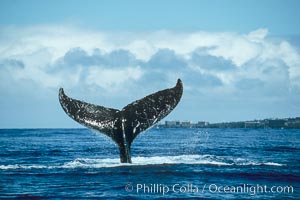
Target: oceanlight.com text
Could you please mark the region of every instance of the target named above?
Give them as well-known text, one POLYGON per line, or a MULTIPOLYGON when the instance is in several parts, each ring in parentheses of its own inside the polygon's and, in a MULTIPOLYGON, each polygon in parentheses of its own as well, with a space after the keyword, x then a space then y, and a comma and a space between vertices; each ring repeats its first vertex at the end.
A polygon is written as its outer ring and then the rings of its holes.
POLYGON ((205 184, 201 186, 193 184, 177 184, 179 183, 171 184, 162 184, 158 183, 150 184, 139 183, 135 184, 129 182, 125 187, 125 191, 132 193, 141 194, 156 194, 165 195, 169 193, 208 193, 215 194, 220 193, 243 194, 254 195, 268 193, 274 194, 279 193, 294 194, 294 186, 271 186, 256 184, 257 185, 245 184, 234 186, 219 185, 214 183, 210 184, 205 184))

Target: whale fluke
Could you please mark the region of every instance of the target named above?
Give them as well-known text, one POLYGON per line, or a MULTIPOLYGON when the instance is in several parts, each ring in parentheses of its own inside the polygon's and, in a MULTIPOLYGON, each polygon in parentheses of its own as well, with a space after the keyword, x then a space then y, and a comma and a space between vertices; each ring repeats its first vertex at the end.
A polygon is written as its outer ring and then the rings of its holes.
POLYGON ((176 106, 180 101, 183 91, 182 81, 179 78, 175 87, 159 91, 127 105, 121 110, 100 106, 88 103, 68 97, 64 92, 63 88, 59 88, 59 101, 64 111, 74 120, 87 127, 98 131, 110 137, 118 145, 120 152, 120 161, 123 163, 131 163, 131 157, 130 148, 133 141, 138 134, 152 126, 169 114, 176 106))

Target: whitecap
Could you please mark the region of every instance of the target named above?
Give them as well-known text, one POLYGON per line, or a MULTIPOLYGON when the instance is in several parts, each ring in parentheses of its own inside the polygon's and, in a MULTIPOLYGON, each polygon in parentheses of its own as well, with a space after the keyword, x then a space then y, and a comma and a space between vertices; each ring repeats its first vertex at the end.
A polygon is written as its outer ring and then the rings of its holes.
POLYGON ((160 156, 144 157, 140 156, 132 158, 132 164, 126 163, 120 163, 119 158, 94 159, 88 158, 77 158, 71 161, 62 164, 52 165, 34 165, 36 164, 28 165, 21 165, 17 164, 11 165, 0 165, 0 170, 25 169, 50 169, 63 168, 67 169, 80 168, 107 168, 129 166, 143 166, 152 165, 175 164, 200 165, 232 166, 258 166, 262 165, 273 166, 283 166, 284 164, 273 162, 261 162, 254 160, 249 160, 242 158, 236 158, 228 156, 222 156, 210 155, 188 155, 166 156, 160 156))
POLYGON ((267 162, 262 164, 265 164, 263 165, 276 166, 284 166, 284 164, 277 163, 273 162, 267 162))

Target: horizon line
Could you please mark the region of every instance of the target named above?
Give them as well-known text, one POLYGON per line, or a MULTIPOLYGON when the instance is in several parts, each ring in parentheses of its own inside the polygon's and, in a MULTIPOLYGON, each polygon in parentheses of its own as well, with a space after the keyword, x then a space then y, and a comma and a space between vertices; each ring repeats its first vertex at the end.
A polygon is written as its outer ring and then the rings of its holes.
MULTIPOLYGON (((28 129, 26 130, 33 129, 90 129, 90 128, 82 126, 83 127, 10 127, 0 128, 0 130, 18 129, 28 129)), ((198 122, 207 122, 210 124, 228 123, 241 122, 257 121, 268 120, 276 120, 291 119, 295 119, 300 118, 300 116, 298 117, 287 117, 281 118, 273 117, 261 119, 244 120, 242 121, 235 121, 217 122, 212 122, 212 123, 208 121, 201 120, 195 121, 198 122)), ((190 120, 164 120, 166 121, 161 121, 155 124, 154 126, 161 125, 161 124, 166 122, 167 121, 175 121, 184 122, 188 122, 192 123, 194 121, 190 120)))

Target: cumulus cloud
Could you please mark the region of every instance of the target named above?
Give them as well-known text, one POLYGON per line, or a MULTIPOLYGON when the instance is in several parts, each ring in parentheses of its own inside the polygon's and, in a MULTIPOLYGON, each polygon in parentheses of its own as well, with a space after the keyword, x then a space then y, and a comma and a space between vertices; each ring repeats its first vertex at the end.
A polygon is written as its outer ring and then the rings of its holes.
MULTIPOLYGON (((221 33, 201 32, 186 33, 163 31, 138 33, 104 32, 93 30, 84 30, 72 27, 54 26, 37 26, 33 27, 1 27, 0 32, 0 75, 1 93, 6 94, 8 90, 16 92, 20 90, 31 92, 32 88, 39 90, 56 92, 60 86, 77 92, 78 88, 99 91, 102 98, 109 96, 126 96, 130 99, 140 91, 143 95, 156 90, 172 86, 179 77, 184 81, 187 99, 194 99, 190 102, 197 104, 198 100, 202 98, 204 93, 213 99, 231 99, 235 97, 241 101, 247 101, 246 96, 254 95, 259 99, 267 99, 271 97, 288 101, 298 95, 300 86, 300 58, 299 47, 284 38, 269 37, 268 29, 259 29, 246 34, 226 32, 221 33)), ((293 103, 299 109, 299 103, 293 103)), ((95 96, 100 94, 95 92, 95 96)))

